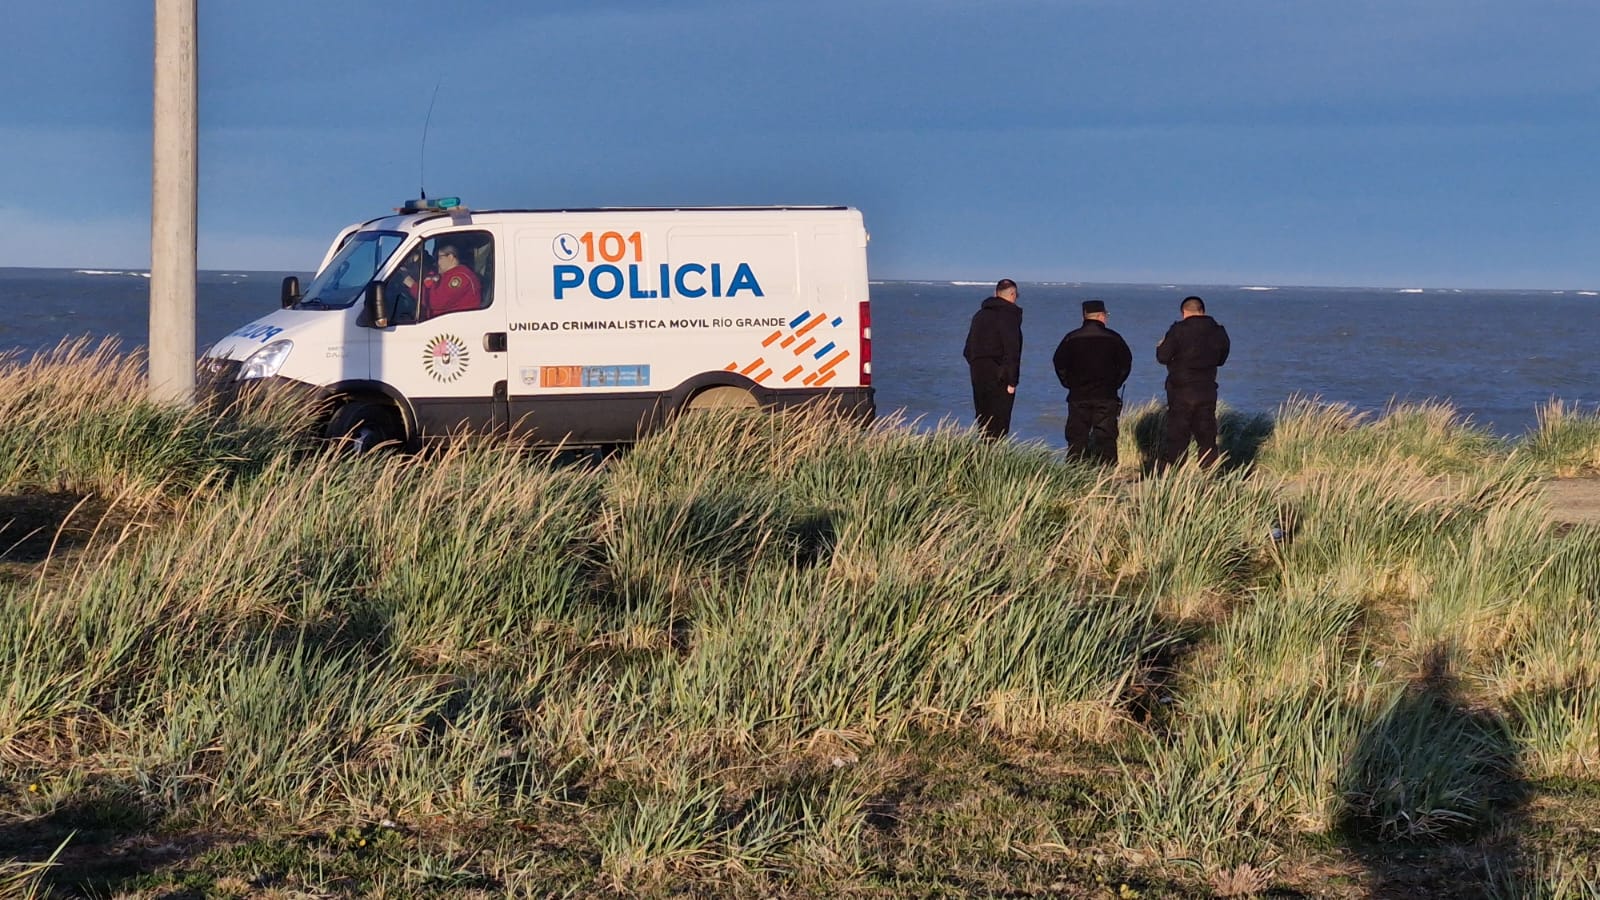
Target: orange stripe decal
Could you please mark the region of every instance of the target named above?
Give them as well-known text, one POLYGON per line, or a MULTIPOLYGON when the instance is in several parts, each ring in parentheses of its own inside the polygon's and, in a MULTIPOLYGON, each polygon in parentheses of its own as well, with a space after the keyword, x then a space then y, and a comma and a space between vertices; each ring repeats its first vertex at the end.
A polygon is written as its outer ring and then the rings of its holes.
POLYGON ((774 331, 769 337, 762 342, 762 346, 770 346, 773 342, 778 340, 782 335, 782 331, 774 331))
POLYGON ((738 366, 737 362, 731 362, 725 366, 725 371, 733 371, 737 370, 738 366))
POLYGON ((833 378, 837 373, 833 371, 829 371, 822 375, 813 386, 821 386, 833 378))
POLYGON ((755 377, 756 382, 761 382, 768 377, 770 377, 773 373, 772 369, 768 368, 755 377))
POLYGON ((850 355, 849 350, 842 350, 839 354, 832 358, 819 369, 819 372, 828 372, 850 355))
POLYGON ((817 377, 816 373, 809 373, 803 381, 803 384, 810 386, 814 382, 817 377))
POLYGON ((809 338, 794 349, 793 353, 798 356, 804 352, 816 343, 816 338, 809 338))
POLYGON ((780 344, 781 347, 786 348, 790 346, 794 342, 795 338, 791 336, 784 339, 780 344))
POLYGON ((783 376, 783 380, 786 382, 790 381, 804 369, 804 365, 799 365, 783 376))
POLYGON ((824 321, 828 317, 820 314, 795 332, 796 336, 805 336, 811 330, 824 321))
POLYGON ((748 376, 753 371, 759 367, 764 363, 764 359, 758 357, 757 359, 742 369, 740 370, 740 374, 748 376))

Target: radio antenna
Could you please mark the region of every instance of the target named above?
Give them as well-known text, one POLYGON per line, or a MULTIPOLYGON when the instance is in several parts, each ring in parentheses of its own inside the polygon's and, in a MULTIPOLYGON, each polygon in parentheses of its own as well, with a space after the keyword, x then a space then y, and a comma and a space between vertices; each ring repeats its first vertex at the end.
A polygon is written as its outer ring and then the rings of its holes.
POLYGON ((442 75, 436 83, 425 118, 420 151, 419 152, 419 198, 427 200, 425 189, 425 165, 426 143, 428 128, 431 121, 431 115, 442 78, 442 75))

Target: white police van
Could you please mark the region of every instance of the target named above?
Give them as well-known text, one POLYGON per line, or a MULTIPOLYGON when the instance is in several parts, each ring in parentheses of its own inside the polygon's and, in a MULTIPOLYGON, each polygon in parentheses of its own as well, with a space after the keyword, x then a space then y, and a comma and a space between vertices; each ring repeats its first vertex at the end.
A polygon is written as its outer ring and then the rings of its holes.
POLYGON ((329 435, 349 435, 364 447, 392 439, 410 446, 464 430, 518 435, 549 443, 600 444, 632 441, 688 409, 775 408, 824 398, 863 418, 874 413, 865 232, 860 211, 840 207, 524 210, 472 211, 448 199, 411 202, 394 214, 349 226, 335 238, 311 283, 285 278, 281 309, 235 331, 210 348, 201 362, 202 384, 224 399, 252 385, 288 381, 311 388, 330 405, 329 435))

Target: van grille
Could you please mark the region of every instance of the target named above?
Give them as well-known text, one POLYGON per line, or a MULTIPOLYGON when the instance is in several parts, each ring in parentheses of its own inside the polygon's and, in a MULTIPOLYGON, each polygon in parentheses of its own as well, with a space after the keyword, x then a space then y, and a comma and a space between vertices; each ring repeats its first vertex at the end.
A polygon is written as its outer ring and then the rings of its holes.
POLYGON ((198 381, 205 387, 219 387, 234 381, 237 377, 242 367, 242 363, 236 360, 220 359, 202 359, 197 368, 198 381))

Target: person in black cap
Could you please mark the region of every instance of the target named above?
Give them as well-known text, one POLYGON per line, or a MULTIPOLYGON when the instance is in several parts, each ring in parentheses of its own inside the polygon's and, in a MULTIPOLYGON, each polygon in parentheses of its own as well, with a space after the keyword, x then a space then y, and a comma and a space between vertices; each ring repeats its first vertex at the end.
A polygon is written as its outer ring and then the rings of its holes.
POLYGON ((976 422, 989 440, 1004 438, 1008 433, 1020 371, 1022 343, 1022 309, 1017 305, 1018 289, 1014 281, 1008 278, 998 281, 994 295, 984 300, 971 322, 964 348, 973 390, 976 422))
POLYGON ((1052 356, 1057 377, 1067 390, 1068 411, 1065 432, 1068 457, 1092 460, 1115 468, 1118 457, 1118 420, 1122 407, 1120 392, 1131 371, 1132 353, 1121 335, 1106 326, 1107 314, 1104 301, 1087 300, 1082 303, 1083 325, 1065 335, 1052 356))
POLYGON ((1218 398, 1217 369, 1225 363, 1231 350, 1227 331, 1206 313, 1204 301, 1199 296, 1188 296, 1181 302, 1181 319, 1171 326, 1156 349, 1156 360, 1168 368, 1165 384, 1167 395, 1166 428, 1157 471, 1177 463, 1185 453, 1192 438, 1197 446, 1201 467, 1210 467, 1218 458, 1216 408, 1218 398))

